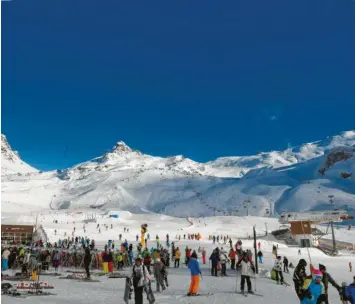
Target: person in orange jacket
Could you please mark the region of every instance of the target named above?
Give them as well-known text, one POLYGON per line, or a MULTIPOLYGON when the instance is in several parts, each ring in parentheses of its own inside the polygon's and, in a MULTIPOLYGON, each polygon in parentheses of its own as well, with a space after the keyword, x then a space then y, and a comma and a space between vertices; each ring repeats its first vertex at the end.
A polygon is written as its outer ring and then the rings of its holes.
POLYGON ((231 269, 233 270, 235 269, 236 253, 233 249, 234 248, 231 248, 229 253, 229 257, 231 260, 231 269))
POLYGON ((202 258, 203 264, 206 264, 206 251, 203 247, 202 252, 202 258))

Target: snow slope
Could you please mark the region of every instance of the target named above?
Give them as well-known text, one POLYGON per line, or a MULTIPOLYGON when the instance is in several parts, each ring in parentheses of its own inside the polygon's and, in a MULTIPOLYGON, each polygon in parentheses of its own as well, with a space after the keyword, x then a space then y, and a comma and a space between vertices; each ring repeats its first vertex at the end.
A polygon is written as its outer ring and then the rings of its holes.
POLYGON ((48 172, 35 172, 24 175, 2 175, 2 211, 15 212, 69 209, 95 207, 110 209, 123 209, 140 213, 146 210, 180 217, 222 215, 257 215, 262 216, 279 214, 282 210, 297 211, 328 209, 334 208, 329 202, 329 195, 333 195, 334 207, 346 207, 351 211, 355 210, 355 183, 354 174, 344 178, 341 173, 350 174, 355 171, 355 158, 353 152, 355 145, 355 131, 349 131, 337 136, 282 152, 270 152, 254 157, 255 163, 246 161, 243 168, 254 169, 244 173, 243 177, 219 177, 215 175, 227 175, 225 166, 216 174, 211 173, 212 163, 202 164, 180 156, 175 156, 166 158, 150 156, 133 150, 122 142, 118 142, 109 153, 68 169, 48 172), (247 201, 248 211, 244 206, 247 201))
MULTIPOLYGON (((64 210, 60 211, 43 212, 40 216, 39 221, 46 231, 51 241, 56 241, 64 238, 64 234, 71 235, 74 226, 76 228, 74 236, 87 236, 95 239, 97 245, 102 248, 110 238, 114 240, 117 248, 119 244, 118 235, 122 234, 123 238, 134 244, 133 250, 136 250, 135 236, 140 233, 140 226, 143 222, 147 222, 151 239, 148 243, 148 247, 155 247, 155 236, 159 235, 163 245, 165 236, 168 232, 170 237, 181 250, 187 246, 197 251, 199 246, 205 248, 208 257, 216 246, 227 249, 229 245, 219 244, 214 245, 208 239, 207 234, 227 234, 227 229, 235 244, 238 237, 252 231, 252 226, 256 225, 256 230, 263 233, 265 219, 271 231, 279 226, 276 219, 227 217, 213 217, 202 220, 192 219, 193 226, 185 219, 177 218, 156 214, 135 215, 125 211, 115 211, 120 214, 120 219, 113 219, 98 211, 96 216, 101 227, 101 234, 96 228, 96 223, 86 224, 87 234, 82 231, 82 220, 91 212, 83 209, 81 214, 74 213, 66 214, 64 210), (202 233, 202 241, 183 240, 183 233, 202 233), (113 229, 104 230, 103 226, 113 224, 113 229), (124 232, 124 227, 130 228, 130 233, 124 232), (182 237, 180 241, 175 238, 179 233, 182 237), (58 224, 53 223, 54 219, 58 220, 58 224), (57 229, 57 236, 53 233, 57 229)), ((264 238, 260 240, 265 262, 259 265, 259 274, 256 279, 252 278, 252 288, 263 297, 249 295, 247 299, 235 293, 236 287, 240 290, 240 277, 227 266, 227 277, 211 277, 208 263, 204 265, 200 259, 203 278, 200 282, 200 293, 212 293, 212 295, 193 298, 183 297, 187 292, 190 281, 188 268, 183 264, 178 270, 170 267, 168 271, 169 287, 161 293, 155 293, 156 303, 164 304, 199 303, 213 303, 217 304, 242 303, 258 304, 264 302, 279 304, 286 302, 292 304, 300 303, 293 288, 278 285, 266 277, 265 273, 271 270, 274 263, 274 256, 271 251, 275 243, 264 238)), ((78 282, 71 280, 60 280, 56 277, 43 276, 39 279, 55 285, 53 292, 57 295, 48 297, 19 299, 2 296, 4 303, 67 303, 123 303, 124 279, 109 279, 105 277, 93 277, 101 282, 95 283, 78 282)), ((333 257, 328 256, 316 249, 310 249, 311 261, 316 268, 319 263, 326 265, 329 272, 339 285, 344 281, 350 284, 353 274, 347 270, 349 262, 355 263, 355 257, 343 252, 341 256, 333 257)), ((291 248, 279 243, 278 253, 282 256, 287 256, 290 262, 296 265, 299 259, 303 258, 310 262, 306 250, 302 248, 302 256, 297 255, 298 248, 291 248)), ((339 303, 339 297, 335 288, 329 286, 329 297, 330 303, 339 303)), ((19 222, 31 222, 33 219, 29 214, 16 217, 19 222)), ((243 240, 243 249, 252 249, 252 241, 243 240)), ((292 269, 290 274, 284 274, 285 281, 292 284, 292 269)), ((60 267, 59 271, 64 275, 68 274, 65 268, 60 267)), ((13 221, 10 214, 9 221, 13 221)), ((155 291, 155 282, 152 289, 155 291)))
POLYGON ((21 159, 17 151, 13 151, 8 143, 8 142, 5 135, 1 135, 1 173, 2 175, 9 174, 22 173, 22 174, 34 172, 38 171, 32 167, 21 160, 21 159))

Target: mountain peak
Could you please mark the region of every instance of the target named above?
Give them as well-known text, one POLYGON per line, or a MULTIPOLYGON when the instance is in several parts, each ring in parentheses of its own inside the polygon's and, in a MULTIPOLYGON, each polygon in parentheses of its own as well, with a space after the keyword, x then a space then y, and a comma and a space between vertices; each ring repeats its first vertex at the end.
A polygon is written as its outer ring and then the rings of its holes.
POLYGON ((17 151, 12 150, 11 146, 9 144, 5 135, 1 134, 1 162, 2 160, 1 174, 3 175, 7 174, 22 173, 36 172, 37 170, 33 168, 21 160, 21 159, 17 151))
POLYGON ((122 141, 120 141, 115 144, 115 145, 112 149, 112 153, 117 153, 124 152, 129 153, 134 151, 127 145, 122 141))
POLYGON ((17 158, 15 157, 19 157, 19 155, 17 151, 13 151, 7 140, 6 136, 2 134, 1 135, 1 154, 10 161, 14 162, 13 161, 17 158))

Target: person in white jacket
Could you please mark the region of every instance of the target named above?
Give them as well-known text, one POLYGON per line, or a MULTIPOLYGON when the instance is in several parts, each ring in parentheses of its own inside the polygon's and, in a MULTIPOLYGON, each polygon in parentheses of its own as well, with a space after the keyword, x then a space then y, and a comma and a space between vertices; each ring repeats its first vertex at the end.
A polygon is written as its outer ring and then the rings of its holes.
POLYGON ((2 256, 2 270, 4 271, 8 269, 8 260, 10 253, 10 252, 7 248, 3 251, 2 256))
POLYGON ((280 283, 283 284, 283 280, 282 265, 281 256, 277 256, 277 259, 275 260, 274 267, 273 267, 276 273, 276 279, 278 285, 280 283))
POLYGON ((220 257, 219 255, 221 266, 221 275, 227 276, 226 271, 226 264, 228 260, 228 256, 226 252, 225 250, 224 252, 223 246, 220 251, 220 257))
POLYGON ((240 270, 241 272, 241 283, 240 288, 242 293, 244 293, 245 280, 246 282, 247 280, 248 293, 253 293, 252 288, 252 286, 250 278, 255 271, 255 268, 253 264, 249 259, 246 252, 243 252, 242 257, 236 265, 237 271, 240 270))
POLYGON ((135 257, 135 262, 133 267, 131 276, 133 283, 135 298, 135 304, 143 304, 143 293, 144 287, 148 282, 150 280, 149 273, 146 267, 142 262, 142 260, 140 256, 135 257))

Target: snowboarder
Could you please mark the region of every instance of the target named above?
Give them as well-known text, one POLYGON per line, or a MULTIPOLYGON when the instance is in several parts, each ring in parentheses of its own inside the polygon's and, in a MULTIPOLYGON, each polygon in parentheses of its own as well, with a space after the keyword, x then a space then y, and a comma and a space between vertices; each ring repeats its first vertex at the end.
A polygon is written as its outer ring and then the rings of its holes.
POLYGON ((135 304, 143 304, 143 291, 144 287, 148 282, 150 279, 148 274, 148 270, 146 268, 142 263, 141 257, 138 255, 135 259, 135 263, 132 269, 132 273, 131 278, 132 278, 135 297, 135 304))
POLYGON ((307 262, 303 259, 300 259, 300 260, 294 271, 293 279, 295 287, 296 294, 297 294, 300 300, 302 300, 303 296, 303 293, 302 288, 305 281, 307 277, 306 271, 305 267, 307 266, 307 262))
POLYGON ((301 290, 302 294, 301 295, 301 304, 312 304, 323 303, 324 299, 324 286, 322 282, 322 273, 320 270, 314 269, 312 272, 312 276, 311 278, 307 278, 304 283, 301 290))
POLYGON ((276 279, 278 285, 280 281, 281 284, 283 284, 283 280, 282 267, 281 256, 278 256, 274 264, 274 267, 273 267, 276 272, 276 279))
POLYGON ((250 278, 252 274, 252 272, 255 273, 255 269, 253 263, 249 260, 247 255, 246 252, 243 252, 241 260, 239 260, 236 266, 237 266, 237 272, 240 265, 241 275, 241 286, 240 284, 241 293, 244 293, 245 280, 247 282, 248 292, 249 293, 253 293, 252 288, 252 286, 250 278))
POLYGON ((319 270, 321 271, 322 275, 322 281, 324 285, 325 293, 325 298, 324 300, 325 304, 328 304, 328 283, 332 284, 332 286, 336 288, 339 293, 341 292, 341 288, 334 280, 331 276, 326 270, 326 266, 322 264, 319 264, 319 270))
POLYGON ((198 295, 198 293, 200 278, 201 272, 199 263, 197 260, 197 256, 196 252, 191 253, 191 257, 188 264, 188 268, 190 269, 191 277, 191 282, 187 296, 193 296, 198 295))

